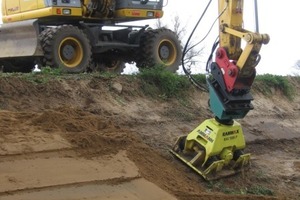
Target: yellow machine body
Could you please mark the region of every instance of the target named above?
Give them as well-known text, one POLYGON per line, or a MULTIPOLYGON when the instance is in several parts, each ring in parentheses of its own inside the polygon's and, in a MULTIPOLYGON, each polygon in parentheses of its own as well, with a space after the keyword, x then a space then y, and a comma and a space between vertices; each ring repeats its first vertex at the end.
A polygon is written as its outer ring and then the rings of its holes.
POLYGON ((53 0, 49 1, 41 0, 32 0, 28 1, 22 0, 18 1, 6 0, 2 0, 2 20, 4 24, 0 28, 1 32, 0 43, 2 47, 5 51, 0 54, 0 58, 30 56, 39 56, 43 54, 39 45, 39 26, 37 21, 46 22, 46 23, 50 22, 56 24, 55 21, 69 23, 70 21, 74 23, 78 22, 81 20, 87 20, 90 22, 97 22, 105 24, 105 21, 124 22, 146 19, 154 19, 163 17, 163 12, 160 8, 156 9, 150 9, 150 6, 140 4, 137 8, 125 7, 133 1, 129 0, 127 1, 117 0, 86 0, 82 1, 78 0, 74 1, 68 0, 53 0), (97 2, 104 2, 105 6, 99 12, 94 8, 97 2), (118 8, 116 4, 120 5, 118 8))
MULTIPOLYGON (((2 19, 4 23, 16 22, 17 21, 22 21, 30 19, 35 19, 43 17, 55 16, 59 16, 63 15, 61 11, 62 11, 63 7, 49 7, 46 5, 44 0, 26 1, 15 1, 3 0, 2 5, 2 15, 3 15, 2 19)), ((64 9, 69 9, 71 12, 71 16, 82 16, 82 9, 80 8, 68 8, 70 7, 64 9)))
POLYGON ((64 18, 67 17, 73 17, 87 19, 96 19, 103 20, 107 19, 119 21, 129 21, 145 19, 157 18, 161 18, 163 15, 163 11, 159 9, 139 8, 119 8, 114 11, 113 15, 110 15, 109 10, 113 8, 115 4, 113 0, 105 0, 109 8, 105 9, 102 13, 97 15, 93 15, 90 10, 86 9, 86 5, 92 4, 93 0, 84 0, 82 4, 78 3, 70 6, 69 4, 63 3, 57 3, 57 5, 51 4, 46 5, 45 0, 17 1, 7 0, 3 0, 2 5, 2 16, 3 23, 8 23, 20 21, 24 21, 30 19, 36 19, 52 17, 64 18))

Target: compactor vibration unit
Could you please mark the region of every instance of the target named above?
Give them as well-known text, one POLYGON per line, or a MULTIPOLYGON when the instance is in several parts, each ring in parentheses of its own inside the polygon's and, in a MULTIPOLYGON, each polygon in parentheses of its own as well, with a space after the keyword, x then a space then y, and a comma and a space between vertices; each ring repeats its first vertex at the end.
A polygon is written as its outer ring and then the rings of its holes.
POLYGON ((2 0, 2 17, 3 23, 0 29, 0 43, 2 50, 0 53, 0 65, 4 72, 29 72, 37 64, 41 66, 49 66, 53 68, 61 68, 64 72, 75 73, 99 70, 117 72, 121 72, 125 66, 126 62, 130 63, 135 62, 138 67, 151 67, 155 65, 164 65, 166 69, 175 72, 180 64, 181 50, 181 45, 176 34, 171 30, 164 28, 152 29, 146 25, 125 25, 124 22, 130 22, 139 21, 147 19, 160 19, 163 15, 163 0, 43 0, 2 0))
POLYGON ((212 61, 212 54, 207 64, 207 69, 208 73, 207 82, 209 94, 209 106, 215 117, 211 119, 206 120, 190 133, 179 137, 171 150, 173 154, 207 180, 217 179, 228 176, 249 168, 250 160, 250 154, 242 152, 245 148, 245 140, 241 125, 234 119, 239 119, 244 118, 249 111, 253 109, 251 102, 253 98, 250 91, 253 82, 256 75, 256 67, 260 60, 259 52, 262 45, 269 43, 269 35, 248 31, 243 28, 243 18, 244 0, 219 0, 219 42, 215 43, 212 53, 216 50, 215 55, 215 61, 212 61), (245 41, 245 49, 241 48, 241 39, 245 41))

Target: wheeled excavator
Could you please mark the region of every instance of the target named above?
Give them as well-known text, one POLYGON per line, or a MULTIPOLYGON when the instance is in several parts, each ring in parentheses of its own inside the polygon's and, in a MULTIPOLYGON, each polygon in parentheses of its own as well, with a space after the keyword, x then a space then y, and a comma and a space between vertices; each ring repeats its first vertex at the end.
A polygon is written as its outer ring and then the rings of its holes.
POLYGON ((253 98, 250 92, 251 87, 256 75, 256 67, 261 58, 259 53, 262 45, 268 43, 270 39, 268 35, 249 31, 243 28, 243 11, 244 0, 218 0, 219 36, 217 41, 214 45, 212 51, 215 55, 213 60, 211 56, 207 64, 207 83, 209 94, 209 106, 214 115, 214 117, 203 122, 190 133, 179 137, 171 150, 173 154, 205 179, 208 180, 213 180, 232 175, 249 168, 250 164, 250 153, 244 153, 245 146, 245 140, 241 124, 235 120, 244 118, 248 112, 254 108, 251 102, 253 98), (243 49, 241 44, 242 40, 246 43, 243 49))
POLYGON ((1 48, 0 57, 0 66, 4 72, 30 72, 34 66, 47 66, 53 68, 61 68, 63 72, 72 73, 77 73, 89 71, 102 71, 121 72, 125 66, 125 63, 136 63, 137 67, 151 67, 157 65, 162 65, 168 70, 174 72, 179 68, 182 49, 179 39, 176 34, 171 30, 164 28, 153 29, 147 25, 128 25, 128 22, 140 22, 136 24, 145 23, 142 20, 163 18, 163 0, 2 0, 2 19, 3 23, 0 29, 0 44, 1 48))

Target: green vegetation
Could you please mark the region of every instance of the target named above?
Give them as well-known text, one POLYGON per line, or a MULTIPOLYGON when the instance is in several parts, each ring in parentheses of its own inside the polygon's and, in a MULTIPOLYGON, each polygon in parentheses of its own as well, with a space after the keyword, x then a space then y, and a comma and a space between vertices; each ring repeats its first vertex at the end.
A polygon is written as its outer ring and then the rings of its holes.
POLYGON ((71 74, 63 72, 62 68, 61 68, 42 67, 40 71, 36 71, 29 73, 21 73, 17 72, 11 73, 1 73, 0 71, 0 77, 18 77, 30 82, 34 84, 45 84, 49 83, 49 81, 53 80, 70 79, 74 79, 78 80, 82 79, 97 78, 107 80, 114 78, 118 76, 118 74, 110 72, 106 72, 82 73, 75 73, 71 74))
POLYGON ((246 189, 247 194, 262 195, 266 195, 273 196, 274 194, 274 192, 272 190, 265 187, 263 186, 257 185, 246 189))
MULTIPOLYGON (((187 77, 175 74, 168 71, 163 68, 165 67, 157 67, 151 68, 142 69, 138 75, 143 81, 142 87, 144 92, 152 96, 159 94, 160 97, 165 98, 177 97, 183 94, 191 85, 191 84, 187 77)), ((289 77, 277 75, 266 74, 256 76, 253 86, 256 90, 262 93, 267 96, 271 96, 274 92, 274 91, 278 90, 290 100, 292 100, 295 94, 295 89, 291 83, 289 77)), ((206 85, 206 78, 204 74, 198 74, 192 76, 199 84, 206 85)), ((299 80, 295 76, 294 80, 299 80)))
MULTIPOLYGON (((187 76, 175 74, 168 71, 162 66, 156 66, 158 67, 141 69, 137 75, 133 75, 130 77, 138 77, 142 82, 142 88, 145 94, 158 97, 165 99, 176 97, 176 98, 180 97, 185 96, 186 92, 192 85, 187 76)), ((295 89, 294 85, 300 84, 300 77, 291 77, 267 74, 256 76, 253 87, 257 91, 267 96, 273 95, 275 91, 280 91, 291 101, 295 95, 295 89)), ((62 68, 57 68, 43 67, 40 72, 28 73, 1 73, 1 77, 7 77, 20 76, 27 80, 37 84, 41 84, 49 82, 50 79, 55 78, 59 78, 62 76, 71 78, 73 75, 63 73, 62 68)), ((106 72, 100 73, 86 73, 76 74, 77 78, 91 77, 108 79, 117 77, 118 74, 106 72)), ((205 74, 197 74, 193 75, 193 79, 198 83, 204 86, 206 85, 206 79, 205 74)))
POLYGON ((156 67, 152 68, 148 68, 142 69, 138 75, 141 78, 142 82, 142 88, 145 93, 152 96, 157 96, 158 93, 160 97, 165 98, 178 97, 178 96, 183 94, 190 86, 190 82, 186 76, 184 76, 178 75, 168 71, 163 67, 156 67))
POLYGON ((45 75, 62 75, 63 73, 62 69, 60 68, 59 68, 43 67, 39 73, 45 75))
POLYGON ((207 186, 210 192, 211 191, 216 191, 214 190, 218 191, 228 194, 240 194, 239 192, 231 188, 226 187, 223 181, 224 180, 221 180, 217 181, 211 181, 207 182, 207 186))
POLYGON ((263 75, 260 75, 256 76, 256 78, 254 84, 258 90, 259 91, 266 95, 269 95, 269 97, 272 93, 272 88, 277 89, 279 89, 288 99, 292 100, 294 95, 295 95, 295 91, 293 87, 290 83, 287 77, 283 76, 267 74, 263 75))
POLYGON ((195 80, 197 83, 205 85, 206 83, 206 75, 204 74, 194 74, 196 75, 192 75, 195 80))
POLYGON ((218 191, 222 192, 226 194, 239 194, 244 195, 251 194, 256 195, 273 196, 274 194, 273 190, 269 189, 264 186, 258 185, 251 186, 249 187, 245 186, 241 186, 237 185, 239 183, 235 183, 233 188, 232 185, 228 186, 222 181, 224 180, 219 180, 217 181, 211 181, 207 183, 207 187, 208 187, 210 191, 218 191))
MULTIPOLYGON (((142 69, 138 76, 143 80, 142 87, 145 93, 152 96, 159 93, 159 97, 166 98, 177 97, 183 95, 183 92, 187 90, 191 85, 191 84, 187 77, 171 73, 165 70, 164 67, 156 67, 154 68, 150 68, 142 69)), ((288 77, 284 76, 267 74, 256 76, 253 86, 258 91, 262 93, 267 96, 271 96, 274 91, 278 90, 290 100, 292 100, 295 94, 295 90, 288 77)), ((197 83, 204 85, 206 84, 206 79, 204 74, 197 74, 192 76, 197 83)))
POLYGON ((64 74, 60 68, 57 68, 43 67, 40 72, 26 73, 23 74, 22 77, 27 80, 33 83, 38 84, 43 84, 48 83, 52 76, 53 77, 57 78, 64 74))

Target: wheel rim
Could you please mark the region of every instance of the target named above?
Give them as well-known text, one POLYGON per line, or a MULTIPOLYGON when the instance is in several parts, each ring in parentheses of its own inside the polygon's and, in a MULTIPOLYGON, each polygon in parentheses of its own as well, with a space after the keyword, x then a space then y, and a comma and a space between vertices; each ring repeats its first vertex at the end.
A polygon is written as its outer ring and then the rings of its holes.
POLYGON ((83 58, 83 49, 81 43, 76 39, 72 37, 68 37, 61 41, 61 42, 59 46, 59 57, 61 61, 66 67, 73 68, 79 65, 81 62, 83 58))
POLYGON ((167 66, 169 66, 173 64, 176 60, 177 54, 176 48, 172 41, 168 40, 162 40, 159 45, 159 57, 163 63, 167 66))

